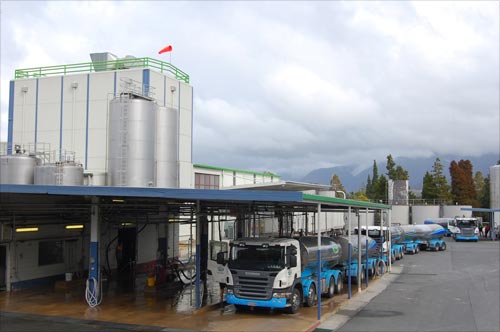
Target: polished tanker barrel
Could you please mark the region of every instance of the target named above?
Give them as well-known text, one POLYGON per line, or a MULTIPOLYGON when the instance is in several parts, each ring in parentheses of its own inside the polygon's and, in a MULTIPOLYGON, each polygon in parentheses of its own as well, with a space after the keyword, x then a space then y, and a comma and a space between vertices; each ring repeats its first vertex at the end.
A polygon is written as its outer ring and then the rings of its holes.
MULTIPOLYGON (((366 255, 366 241, 368 238, 368 253, 369 257, 377 256, 377 244, 375 240, 369 237, 365 236, 361 236, 361 246, 358 245, 358 235, 351 235, 350 237, 352 248, 351 255, 352 260, 357 258, 359 248, 361 248, 361 254, 364 259, 366 255)), ((347 236, 339 236, 331 238, 342 247, 342 260, 347 261, 348 259, 348 245, 349 241, 347 236)))
MULTIPOLYGON (((301 237, 297 240, 299 240, 301 247, 301 255, 303 267, 307 267, 311 268, 317 266, 318 254, 318 237, 301 237)), ((321 261, 330 265, 336 265, 340 263, 342 255, 342 247, 338 243, 334 242, 332 238, 322 237, 321 240, 321 261)))
POLYGON ((437 239, 442 238, 445 234, 445 230, 442 226, 435 224, 430 224, 426 225, 401 225, 405 233, 405 239, 411 241, 420 240, 424 240, 437 239))
POLYGON ((405 237, 405 233, 404 229, 400 226, 392 226, 390 227, 391 237, 391 243, 394 244, 400 243, 404 241, 405 237))

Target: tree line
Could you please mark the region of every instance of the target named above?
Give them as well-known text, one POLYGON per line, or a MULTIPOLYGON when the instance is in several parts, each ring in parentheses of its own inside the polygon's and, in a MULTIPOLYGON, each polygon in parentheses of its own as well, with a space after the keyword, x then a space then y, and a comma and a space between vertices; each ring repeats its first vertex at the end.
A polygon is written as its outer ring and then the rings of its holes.
MULTIPOLYGON (((409 199, 420 199, 424 202, 432 204, 447 204, 470 205, 473 207, 478 207, 489 208, 490 200, 490 181, 489 174, 485 177, 481 171, 473 172, 473 166, 470 160, 452 161, 448 167, 451 183, 449 183, 444 173, 446 168, 441 162, 440 158, 436 158, 432 166, 431 170, 426 172, 422 181, 422 191, 420 197, 409 191, 409 199)), ((388 180, 409 180, 409 173, 400 165, 396 164, 390 153, 387 157, 386 174, 380 174, 375 159, 373 165, 372 174, 368 176, 366 183, 359 191, 349 193, 348 197, 352 199, 368 201, 383 202, 387 202, 388 180)), ((346 191, 340 179, 336 174, 333 174, 330 184, 331 190, 339 190, 346 191)))

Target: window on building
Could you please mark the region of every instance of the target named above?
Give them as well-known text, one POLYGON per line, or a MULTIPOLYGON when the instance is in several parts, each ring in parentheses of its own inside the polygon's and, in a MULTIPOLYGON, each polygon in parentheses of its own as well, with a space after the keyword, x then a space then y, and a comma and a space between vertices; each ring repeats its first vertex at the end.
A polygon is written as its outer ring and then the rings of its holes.
POLYGON ((47 265, 64 263, 63 252, 63 241, 40 241, 39 246, 38 265, 40 266, 47 265))
POLYGON ((214 190, 219 189, 219 175, 207 174, 199 173, 195 173, 195 189, 210 189, 214 190))

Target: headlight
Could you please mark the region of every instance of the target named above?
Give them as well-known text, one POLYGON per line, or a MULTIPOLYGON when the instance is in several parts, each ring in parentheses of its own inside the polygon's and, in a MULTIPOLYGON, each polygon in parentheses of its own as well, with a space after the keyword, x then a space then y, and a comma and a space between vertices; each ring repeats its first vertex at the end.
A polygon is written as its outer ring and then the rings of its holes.
POLYGON ((234 294, 233 288, 229 288, 228 286, 227 290, 227 294, 234 294))
POLYGON ((290 295, 290 293, 273 293, 273 298, 288 298, 290 295))

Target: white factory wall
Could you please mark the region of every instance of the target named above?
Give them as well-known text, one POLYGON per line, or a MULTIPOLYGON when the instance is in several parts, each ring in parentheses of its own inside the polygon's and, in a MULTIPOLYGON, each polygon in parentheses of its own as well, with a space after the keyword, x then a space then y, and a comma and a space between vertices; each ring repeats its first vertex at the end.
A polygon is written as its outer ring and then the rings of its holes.
POLYGON ((415 224, 424 224, 424 220, 430 218, 439 218, 440 216, 440 206, 432 205, 434 206, 413 206, 412 209, 412 223, 415 224))
POLYGON ((472 208, 472 206, 470 205, 444 205, 443 208, 441 217, 444 218, 467 217, 472 217, 472 211, 462 211, 461 208, 472 208))
POLYGON ((407 205, 394 205, 392 206, 391 219, 391 223, 397 223, 402 225, 406 225, 409 224, 409 206, 407 205))

